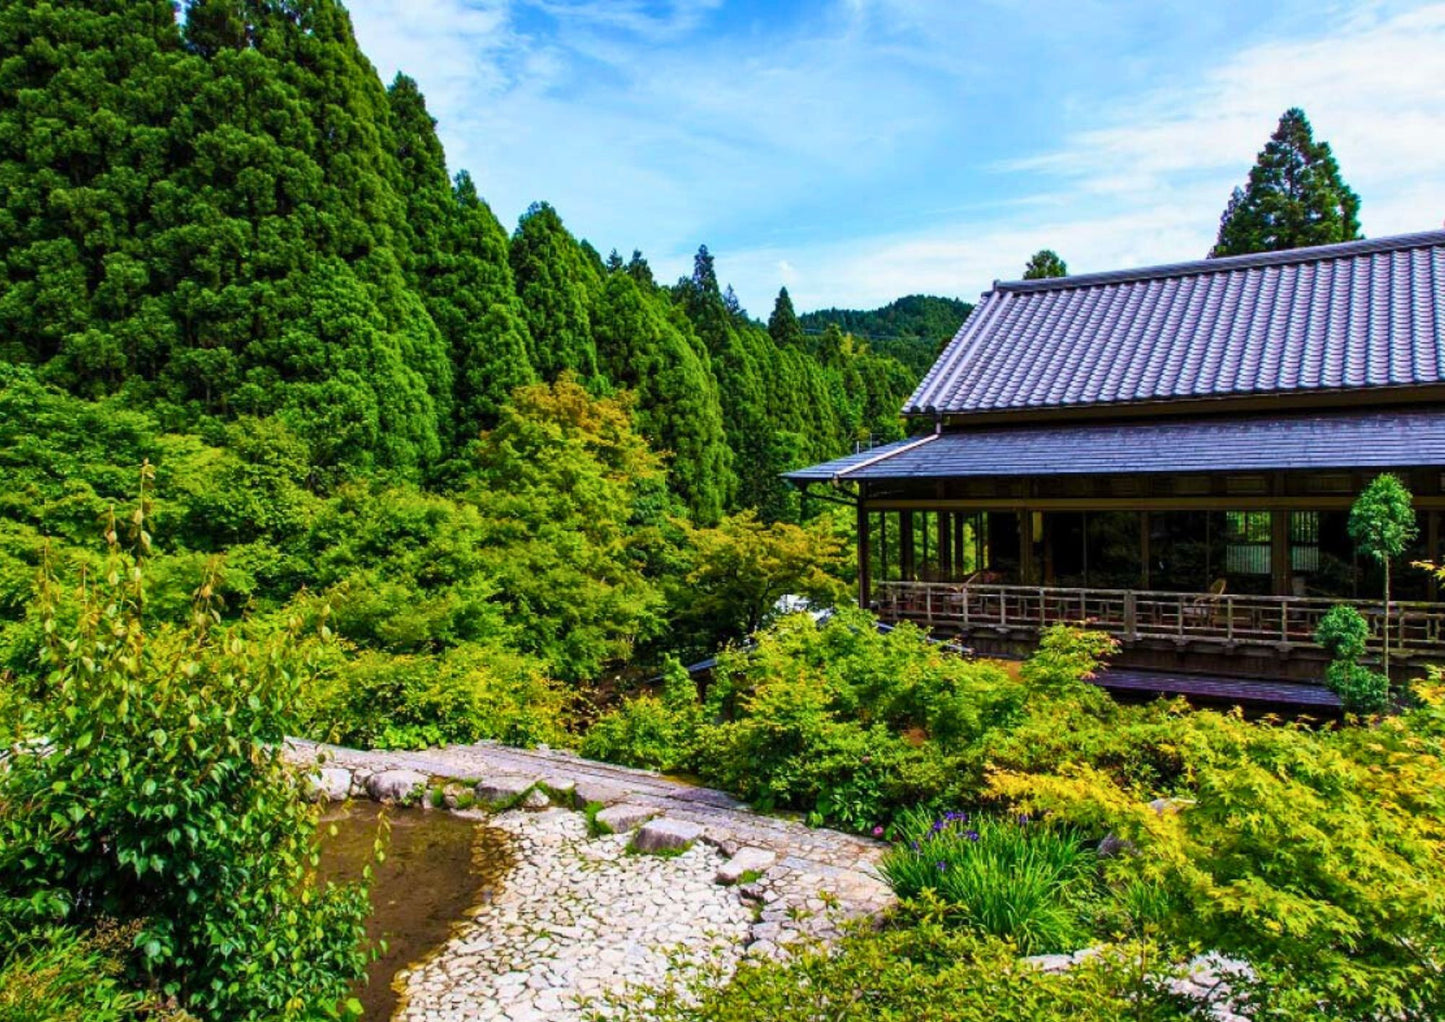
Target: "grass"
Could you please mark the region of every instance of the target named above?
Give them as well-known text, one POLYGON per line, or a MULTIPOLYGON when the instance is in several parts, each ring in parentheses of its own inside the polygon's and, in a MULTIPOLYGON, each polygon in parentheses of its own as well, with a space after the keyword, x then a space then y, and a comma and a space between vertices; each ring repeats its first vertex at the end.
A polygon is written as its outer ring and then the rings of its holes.
POLYGON ((940 901, 950 916, 972 929, 1014 941, 1024 955, 1073 949, 1089 935, 1083 921, 1093 892, 1096 857, 1072 831, 1022 817, 1006 819, 951 812, 940 819, 915 811, 905 815, 901 825, 902 841, 884 857, 879 869, 900 898, 940 901))
POLYGON ((588 836, 595 838, 612 834, 614 830, 597 818, 597 814, 605 808, 604 803, 594 801, 586 804, 583 808, 588 836))

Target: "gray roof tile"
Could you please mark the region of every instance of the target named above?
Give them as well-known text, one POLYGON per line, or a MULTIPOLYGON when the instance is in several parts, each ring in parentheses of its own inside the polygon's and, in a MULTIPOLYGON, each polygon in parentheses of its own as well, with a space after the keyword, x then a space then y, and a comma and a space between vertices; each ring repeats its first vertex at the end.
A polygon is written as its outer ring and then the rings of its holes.
POLYGON ((1142 419, 1115 423, 981 428, 943 433, 919 444, 919 437, 787 474, 796 482, 847 480, 1124 473, 1152 473, 1445 466, 1445 408, 1235 417, 1210 416, 1182 419, 1142 419))
POLYGON ((1068 278, 1000 284, 980 302, 904 408, 905 414, 956 414, 1292 392, 1445 383, 1445 230, 1420 234, 1068 278))

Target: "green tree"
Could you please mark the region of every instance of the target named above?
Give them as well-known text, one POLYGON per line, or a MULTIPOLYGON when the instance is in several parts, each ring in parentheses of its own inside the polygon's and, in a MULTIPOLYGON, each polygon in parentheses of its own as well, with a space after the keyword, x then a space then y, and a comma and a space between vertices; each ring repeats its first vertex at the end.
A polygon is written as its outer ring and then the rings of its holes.
POLYGON ((722 520, 714 529, 688 528, 689 565, 680 582, 687 592, 684 617, 706 630, 712 645, 749 636, 767 623, 783 596, 802 597, 815 607, 830 607, 844 597, 844 587, 839 579, 846 557, 842 544, 821 523, 805 527, 781 522, 763 523, 753 510, 745 510, 722 520))
POLYGON ((1328 142, 1315 141, 1311 126, 1302 109, 1292 108, 1282 115, 1277 127, 1252 168, 1245 189, 1235 189, 1222 216, 1217 239, 1211 258, 1350 241, 1360 237, 1358 215, 1360 199, 1344 182, 1328 142))
POLYGON ((793 304, 786 287, 781 287, 768 322, 768 333, 779 347, 803 348, 804 344, 803 330, 794 310, 793 304))
POLYGON ((495 600, 520 624, 517 643, 547 659, 558 676, 571 682, 596 676, 605 664, 628 658, 638 641, 660 633, 665 599, 656 578, 659 564, 675 556, 664 466, 634 429, 628 406, 620 400, 592 398, 574 378, 565 376, 553 384, 520 388, 496 427, 471 446, 472 473, 462 497, 477 508, 483 529, 477 551, 496 590, 495 600))
POLYGON ((551 381, 567 370, 589 379, 597 374, 597 353, 592 335, 591 310, 601 285, 599 275, 578 242, 568 233, 556 211, 546 203, 534 203, 521 218, 511 241, 510 260, 531 340, 530 362, 542 379, 551 381))
POLYGON ((1068 276, 1067 265, 1059 255, 1050 249, 1041 249, 1031 256, 1023 272, 1023 279, 1030 280, 1052 278, 1060 278, 1068 276))
POLYGON ((727 446, 716 386, 706 363, 668 317, 666 307, 625 272, 610 273, 594 317, 594 333, 601 369, 612 383, 632 389, 637 397, 636 418, 638 430, 659 450, 669 453, 669 482, 700 523, 714 523, 723 512, 731 495, 732 454, 727 446))
POLYGON ((410 243, 409 277, 446 342, 454 389, 442 411, 448 420, 446 434, 452 442, 464 442, 495 422, 498 411, 515 387, 535 381, 527 356, 528 339, 513 281, 506 234, 464 170, 453 183, 446 175, 445 157, 421 93, 412 79, 399 74, 388 90, 397 158, 403 171, 408 207, 406 227, 410 243))
POLYGON ((1391 562, 1402 554, 1418 532, 1411 494, 1398 477, 1389 473, 1381 473, 1365 488, 1352 506, 1348 522, 1349 534, 1361 551, 1381 563, 1384 573, 1383 669, 1387 677, 1389 672, 1390 642, 1391 562))

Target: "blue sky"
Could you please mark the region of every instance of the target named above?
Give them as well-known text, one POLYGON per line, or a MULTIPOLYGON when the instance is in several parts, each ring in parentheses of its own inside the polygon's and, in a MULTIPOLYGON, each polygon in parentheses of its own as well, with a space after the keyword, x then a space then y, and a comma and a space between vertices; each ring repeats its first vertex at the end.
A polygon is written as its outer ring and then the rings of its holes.
POLYGON ((572 230, 605 252, 641 248, 663 281, 687 272, 698 243, 706 243, 750 312, 765 318, 779 285, 787 284, 798 307, 871 307, 915 291, 973 299, 996 278, 1016 278, 1031 251, 1052 246, 1076 273, 1197 258, 1211 245, 1221 209, 1287 106, 1302 105, 1361 198, 1363 231, 1372 236, 1437 228, 1445 221, 1445 3, 1032 0, 845 0, 776 4, 745 0, 349 0, 357 36, 385 79, 401 69, 421 82, 454 170, 467 168, 506 227, 535 199, 552 202, 572 230))

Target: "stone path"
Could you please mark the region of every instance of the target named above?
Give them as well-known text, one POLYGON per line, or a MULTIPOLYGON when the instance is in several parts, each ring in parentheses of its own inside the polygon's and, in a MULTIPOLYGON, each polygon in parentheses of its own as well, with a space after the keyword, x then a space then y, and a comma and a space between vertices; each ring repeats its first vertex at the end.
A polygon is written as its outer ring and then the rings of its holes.
POLYGON ((363 752, 293 740, 289 751, 300 762, 326 761, 322 785, 332 798, 365 792, 394 799, 420 783, 498 797, 532 792, 528 805, 491 816, 488 822, 515 835, 518 862, 490 905, 482 907, 438 953, 400 977, 405 998, 397 1019, 412 1021, 581 1019, 578 1000, 664 979, 673 955, 728 967, 742 955, 774 955, 801 936, 832 937, 843 919, 880 912, 893 897, 875 871, 884 844, 756 813, 724 793, 548 750, 526 751, 485 743, 420 752, 363 752), (582 812, 546 807, 543 790, 557 803, 607 805, 598 818, 634 832, 591 837, 582 812), (674 850, 669 857, 632 854, 631 843, 674 850))

